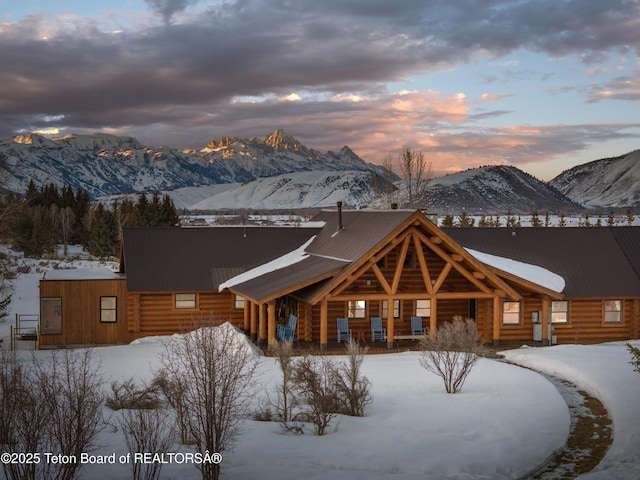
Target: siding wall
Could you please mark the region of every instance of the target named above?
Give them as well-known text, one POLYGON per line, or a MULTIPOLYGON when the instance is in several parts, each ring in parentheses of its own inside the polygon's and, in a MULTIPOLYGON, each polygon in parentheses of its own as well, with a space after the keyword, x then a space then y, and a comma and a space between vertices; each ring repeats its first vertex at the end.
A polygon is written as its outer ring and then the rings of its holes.
POLYGON ((129 343, 132 339, 127 327, 126 282, 123 278, 115 280, 40 280, 40 298, 60 297, 62 306, 62 334, 40 334, 40 340, 41 348, 62 345, 92 345, 129 343), (117 296, 116 323, 100 323, 100 300, 101 296, 117 296))

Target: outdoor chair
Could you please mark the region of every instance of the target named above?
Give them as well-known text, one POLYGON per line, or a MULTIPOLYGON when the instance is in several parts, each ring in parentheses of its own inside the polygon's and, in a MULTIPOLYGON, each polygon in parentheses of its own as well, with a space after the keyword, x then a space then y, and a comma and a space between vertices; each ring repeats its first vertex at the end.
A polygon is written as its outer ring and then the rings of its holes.
POLYGON ((427 332, 426 333, 426 328, 422 326, 422 317, 420 316, 414 316, 412 317, 411 318, 411 335, 415 335, 413 336, 419 335, 426 336, 427 332))
POLYGON ((382 341, 386 341, 386 328, 382 327, 382 317, 372 317, 371 320, 372 342, 374 342, 378 340, 382 341))
POLYGON ((297 336, 295 335, 297 324, 298 319, 296 315, 290 314, 288 324, 278 324, 276 333, 279 340, 283 340, 292 341, 297 340, 297 336))
POLYGON ((348 318, 337 318, 337 329, 338 337, 337 337, 339 344, 342 340, 351 341, 352 339, 352 330, 348 326, 348 318))

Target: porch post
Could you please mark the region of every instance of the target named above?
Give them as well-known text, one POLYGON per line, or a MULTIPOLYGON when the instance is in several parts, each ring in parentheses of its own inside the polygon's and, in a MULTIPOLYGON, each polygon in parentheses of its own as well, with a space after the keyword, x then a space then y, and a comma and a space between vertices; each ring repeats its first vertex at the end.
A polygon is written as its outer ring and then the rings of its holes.
POLYGON ((437 336, 437 300, 435 296, 431 300, 431 306, 430 304, 431 311, 429 333, 430 340, 435 340, 437 336))
POLYGON ((326 299, 322 299, 320 306, 320 350, 326 350, 327 346, 328 332, 328 303, 326 299))
POLYGON ((502 305, 501 298, 496 294, 493 299, 493 344, 497 346, 500 340, 500 330, 502 309, 502 305))
POLYGON ((243 329, 245 333, 246 334, 250 334, 250 329, 251 329, 250 325, 251 317, 251 302, 247 299, 245 297, 244 302, 244 310, 243 315, 244 313, 243 322, 243 329))
POLYGON ((395 338, 394 305, 394 300, 391 296, 387 300, 387 348, 392 349, 395 345, 395 338))
POLYGON ((541 319, 542 335, 542 345, 551 345, 551 339, 548 334, 549 330, 549 312, 550 304, 548 296, 543 296, 542 301, 542 315, 541 319))
POLYGON ((270 301, 268 304, 267 316, 268 320, 268 343, 269 349, 272 349, 276 341, 276 320, 275 301, 270 301))
POLYGON ((250 307, 250 339, 255 342, 257 339, 257 335, 258 327, 257 329, 258 315, 258 304, 251 302, 250 307))
POLYGON ((267 337, 267 330, 266 305, 261 303, 259 306, 259 344, 262 345, 266 343, 267 337))

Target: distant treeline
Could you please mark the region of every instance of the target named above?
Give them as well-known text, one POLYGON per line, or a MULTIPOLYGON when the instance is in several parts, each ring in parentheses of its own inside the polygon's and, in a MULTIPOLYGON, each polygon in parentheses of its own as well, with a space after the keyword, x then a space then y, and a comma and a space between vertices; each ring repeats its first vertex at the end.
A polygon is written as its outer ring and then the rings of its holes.
MULTIPOLYGON (((476 227, 509 227, 513 228, 522 226, 521 216, 508 211, 504 216, 496 215, 480 215, 477 222, 475 217, 469 215, 465 212, 457 216, 449 214, 440 222, 440 226, 445 227, 459 227, 463 228, 476 227)), ((564 227, 568 225, 567 220, 564 214, 560 213, 554 222, 549 211, 542 215, 535 211, 530 214, 528 226, 535 227, 564 227)), ((586 211, 580 218, 577 225, 583 227, 615 226, 620 224, 614 212, 610 211, 606 217, 600 215, 593 217, 586 211)), ((634 216, 629 208, 624 217, 623 223, 630 226, 634 224, 634 216)))
POLYGON ((180 219, 172 199, 167 194, 162 197, 156 192, 149 198, 144 194, 139 194, 135 202, 126 197, 113 203, 111 207, 105 207, 102 203, 92 204, 88 192, 79 187, 75 192, 70 186, 65 186, 60 189, 54 184, 49 184, 38 189, 32 180, 24 195, 9 193, 0 198, 0 217, 3 222, 1 234, 10 241, 15 249, 23 251, 26 256, 37 256, 48 253, 54 253, 57 245, 64 245, 65 253, 69 244, 82 244, 88 253, 101 258, 119 255, 122 228, 130 227, 179 226, 180 219))

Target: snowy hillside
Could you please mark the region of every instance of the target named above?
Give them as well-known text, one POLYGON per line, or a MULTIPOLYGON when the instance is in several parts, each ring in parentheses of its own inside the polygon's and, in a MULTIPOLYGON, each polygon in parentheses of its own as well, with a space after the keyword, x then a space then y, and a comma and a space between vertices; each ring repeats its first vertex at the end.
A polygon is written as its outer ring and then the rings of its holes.
POLYGON ((52 140, 38 135, 22 135, 0 140, 0 171, 6 171, 6 189, 23 193, 32 178, 38 186, 52 182, 60 186, 65 184, 86 189, 93 197, 153 190, 170 190, 185 187, 226 183, 245 182, 256 178, 274 176, 295 171, 372 171, 380 168, 365 162, 346 146, 338 152, 322 153, 306 147, 281 129, 261 139, 256 137, 248 139, 229 138, 213 141, 201 150, 181 151, 173 148, 144 146, 135 139, 104 134, 70 135, 52 140))
MULTIPOLYGON (((369 183, 369 173, 360 171, 315 171, 313 172, 297 172, 271 177, 257 179, 228 189, 192 205, 186 208, 194 210, 240 209, 250 206, 256 209, 306 208, 334 206, 337 201, 342 201, 346 206, 359 208, 366 206, 372 201, 373 197, 369 183)), ((173 198, 173 192, 169 192, 173 198)))
POLYGON ((622 156, 598 160, 577 166, 560 174, 549 183, 573 200, 589 207, 635 207, 640 206, 640 149, 622 156))
POLYGON ((542 212, 546 211, 570 213, 582 209, 549 185, 514 167, 508 166, 488 166, 444 176, 433 180, 428 199, 428 208, 441 213, 459 213, 464 210, 470 213, 479 213, 483 212, 488 214, 503 213, 509 210, 515 213, 529 213, 535 210, 542 212))

